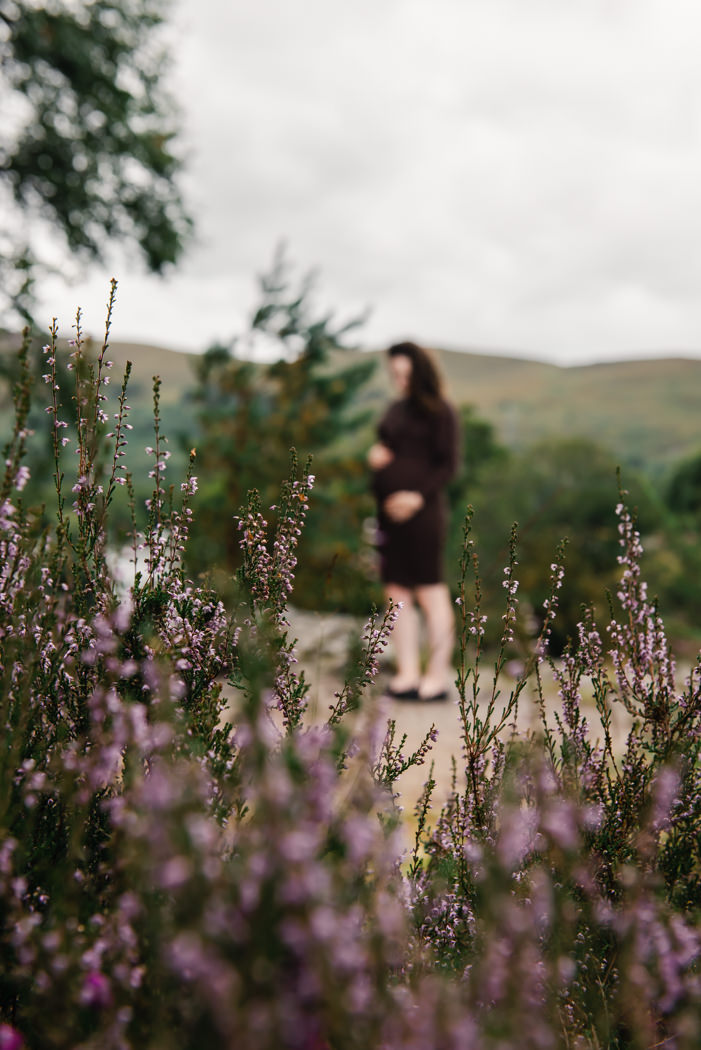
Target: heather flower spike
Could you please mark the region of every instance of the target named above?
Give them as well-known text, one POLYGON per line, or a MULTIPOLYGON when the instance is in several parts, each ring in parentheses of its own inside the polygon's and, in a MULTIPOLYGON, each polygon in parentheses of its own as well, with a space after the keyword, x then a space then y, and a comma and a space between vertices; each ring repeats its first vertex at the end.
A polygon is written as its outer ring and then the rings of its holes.
POLYGON ((29 400, 28 334, 21 351, 15 427, 5 451, 0 504, 0 916, 0 1049, 84 1047, 121 1050, 203 1045, 240 1050, 523 1050, 617 1046, 697 1049, 701 1035, 700 984, 701 671, 697 662, 679 685, 660 613, 643 584, 640 535, 622 497, 619 509, 621 580, 608 624, 584 613, 568 650, 556 659, 549 648, 563 578, 562 551, 554 556, 540 635, 529 643, 519 610, 515 528, 498 590, 505 602, 501 623, 487 624, 470 514, 465 524, 456 609, 461 632, 451 787, 438 797, 439 767, 430 765, 413 816, 402 813, 407 769, 426 766, 437 731, 426 722, 413 745, 398 718, 382 726, 374 683, 398 610, 374 611, 362 629, 362 651, 321 724, 313 720, 286 613, 314 476, 293 457, 272 528, 254 492, 233 526, 244 556, 237 607, 229 612, 213 589, 188 577, 184 562, 197 490, 194 449, 186 477, 166 487, 168 449, 160 418, 160 383, 154 382, 154 435, 149 446, 151 491, 145 529, 139 530, 134 482, 126 464, 130 429, 126 374, 120 390, 107 383, 113 283, 103 346, 93 361, 78 316, 71 348, 74 426, 55 371, 64 353, 55 321, 43 355, 45 416, 54 462, 55 522, 39 533, 23 505, 29 400), (107 536, 113 498, 123 481, 130 507, 133 580, 117 579, 107 536), (543 701, 543 728, 525 734, 517 723, 529 683, 543 701), (503 674, 514 651, 523 657, 524 671, 502 696, 503 674), (547 675, 560 695, 555 716, 544 701, 547 675), (623 741, 614 739, 614 714, 628 719, 623 741), (69 434, 78 454, 63 449, 69 434))

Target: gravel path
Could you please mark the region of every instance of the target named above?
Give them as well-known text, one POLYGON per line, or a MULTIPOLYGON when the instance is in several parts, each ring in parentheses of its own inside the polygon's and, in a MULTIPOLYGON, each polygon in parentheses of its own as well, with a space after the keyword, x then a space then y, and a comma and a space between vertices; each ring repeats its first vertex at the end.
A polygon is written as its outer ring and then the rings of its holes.
MULTIPOLYGON (((391 672, 391 664, 388 658, 370 694, 370 709, 384 723, 390 718, 396 720, 397 736, 407 735, 405 753, 415 750, 434 723, 438 731, 438 738, 425 765, 409 769, 397 783, 403 808, 407 813, 413 809, 428 775, 430 762, 434 761, 435 805, 440 804, 450 791, 453 755, 459 763, 461 746, 457 689, 453 690, 447 701, 438 703, 400 702, 381 695, 391 672)), ((310 716, 313 721, 323 721, 332 702, 334 691, 341 687, 349 648, 362 632, 362 622, 353 617, 334 614, 312 613, 291 609, 289 615, 293 635, 298 638, 298 656, 310 684, 310 716)), ((540 717, 531 686, 527 686, 520 699, 517 725, 520 732, 539 731, 540 717)), ((628 720, 625 711, 617 704, 612 725, 615 748, 621 750, 627 732, 628 720)), ((554 682, 545 680, 548 723, 554 727, 554 713, 560 706, 554 682)), ((594 739, 603 736, 595 706, 585 698, 583 706, 594 739)), ((492 668, 485 662, 480 685, 485 707, 492 688, 492 668)), ((504 673, 500 682, 503 697, 508 698, 515 683, 514 678, 504 673)))

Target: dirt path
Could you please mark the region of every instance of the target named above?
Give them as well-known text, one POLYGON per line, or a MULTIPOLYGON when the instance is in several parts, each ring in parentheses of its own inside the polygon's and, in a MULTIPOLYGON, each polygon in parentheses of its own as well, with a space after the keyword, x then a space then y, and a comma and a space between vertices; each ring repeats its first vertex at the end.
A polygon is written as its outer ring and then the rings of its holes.
MULTIPOLYGON (((426 765, 409 769, 397 783, 405 812, 412 811, 429 773, 430 761, 434 761, 435 804, 440 804, 449 794, 452 772, 452 755, 456 758, 459 770, 461 744, 457 689, 453 691, 448 700, 440 703, 398 702, 381 694, 391 671, 391 664, 388 658, 370 694, 370 702, 383 725, 390 718, 396 720, 397 736, 407 735, 405 753, 415 750, 434 723, 439 733, 426 765)), ((292 609, 289 616, 293 633, 298 639, 298 656, 310 684, 310 716, 313 721, 323 721, 333 700, 334 691, 341 687, 349 646, 362 632, 362 622, 350 616, 303 612, 292 609)), ((540 716, 531 685, 527 687, 520 699, 517 725, 519 732, 539 731, 540 716)), ((613 729, 614 747, 621 750, 629 727, 625 711, 614 710, 613 729)), ((554 716, 560 705, 557 688, 546 676, 546 708, 549 725, 554 726, 554 716)), ((592 701, 584 697, 582 709, 589 723, 593 740, 603 736, 598 716, 592 701)), ((480 706, 484 710, 491 694, 493 668, 485 663, 481 681, 480 706)), ((500 683, 502 698, 508 698, 515 683, 515 678, 503 673, 500 683)), ((501 711, 502 701, 497 701, 497 711, 501 711)))

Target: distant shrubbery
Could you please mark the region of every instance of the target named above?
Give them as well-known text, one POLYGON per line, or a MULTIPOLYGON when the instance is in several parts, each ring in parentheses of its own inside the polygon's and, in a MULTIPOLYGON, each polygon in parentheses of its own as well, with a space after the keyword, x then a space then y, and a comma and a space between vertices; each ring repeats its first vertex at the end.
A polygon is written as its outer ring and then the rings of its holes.
MULTIPOLYGON (((284 256, 279 256, 270 273, 261 278, 260 300, 248 332, 227 346, 212 347, 198 362, 194 399, 200 419, 186 434, 185 446, 197 446, 202 482, 197 498, 199 529, 186 555, 190 573, 209 573, 226 601, 229 593, 228 581, 240 564, 240 552, 228 524, 251 486, 260 489, 264 504, 272 504, 292 446, 312 456, 319 482, 303 540, 294 603, 312 609, 366 614, 373 600, 379 600, 369 524, 375 512, 365 459, 382 406, 382 388, 373 375, 375 359, 356 353, 346 343, 350 325, 340 326, 311 305, 308 282, 294 285, 284 256), (253 364, 245 355, 249 341, 263 338, 280 356, 273 364, 253 364)), ((511 523, 519 521, 524 567, 521 583, 522 615, 517 634, 527 647, 532 622, 542 622, 546 571, 559 538, 568 536, 567 584, 551 642, 558 653, 575 634, 583 603, 595 605, 599 614, 606 611, 606 591, 614 588, 617 541, 615 456, 593 441, 564 434, 527 448, 508 449, 499 442, 493 427, 468 406, 460 406, 463 462, 449 492, 452 513, 448 544, 448 562, 458 560, 466 506, 475 505, 474 531, 479 539, 485 581, 494 584, 501 572, 511 523)), ((695 614, 701 603, 701 572, 696 520, 690 516, 698 464, 690 460, 673 476, 669 491, 637 470, 626 468, 626 483, 649 549, 646 567, 651 588, 669 610, 673 636, 700 638, 695 614)), ((498 606, 486 595, 489 612, 498 619, 498 606)))
POLYGON ((45 350, 48 424, 55 462, 56 518, 46 529, 22 505, 28 403, 26 367, 17 389, 17 421, 0 492, 0 616, 3 750, 0 760, 0 1047, 57 1050, 83 1048, 304 1050, 490 1050, 697 1047, 701 1038, 700 954, 701 664, 679 685, 661 618, 640 577, 640 536, 623 500, 617 509, 620 576, 605 625, 584 614, 572 645, 556 663, 548 655, 564 573, 559 556, 552 560, 542 621, 523 675, 507 697, 498 690, 518 619, 518 571, 514 544, 507 558, 496 664, 485 680, 485 624, 477 555, 467 521, 461 550, 459 706, 460 747, 449 801, 434 813, 430 773, 411 828, 396 805, 399 776, 411 764, 426 762, 433 733, 409 756, 397 726, 379 727, 366 702, 394 614, 369 618, 357 667, 329 703, 325 722, 312 725, 306 710, 308 685, 298 671, 285 615, 313 479, 294 468, 278 495, 274 530, 256 493, 251 494, 234 530, 242 561, 231 613, 214 592, 188 580, 182 562, 192 529, 193 475, 170 487, 157 407, 146 527, 129 537, 135 574, 125 593, 109 573, 106 540, 111 500, 132 481, 124 465, 129 422, 125 391, 108 401, 109 347, 88 363, 79 338, 68 355, 75 382, 73 426, 58 398, 56 332, 45 350), (528 687, 539 693, 548 667, 560 686, 561 712, 538 736, 519 737, 512 728, 528 687), (621 751, 610 739, 611 712, 622 704, 633 726, 621 751), (579 707, 584 682, 593 692, 600 725, 589 727, 579 707), (401 828, 416 841, 403 853, 401 828))
MULTIPOLYGON (((365 456, 386 394, 376 371, 376 357, 357 353, 347 340, 357 323, 337 324, 330 312, 320 312, 311 301, 309 281, 296 282, 283 254, 260 280, 260 298, 247 333, 198 357, 190 390, 171 389, 160 408, 176 473, 185 473, 190 451, 196 448, 200 488, 194 501, 199 525, 185 552, 186 571, 194 580, 209 581, 229 610, 234 599, 233 577, 241 564, 241 552, 230 526, 250 487, 258 488, 264 507, 275 505, 279 479, 285 475, 291 446, 312 457, 318 481, 302 539, 294 602, 303 608, 365 615, 380 598, 372 541, 374 508, 365 456), (279 358, 269 363, 251 361, 251 345, 261 342, 279 358)), ((510 449, 501 444, 491 424, 465 405, 460 406, 463 463, 448 492, 452 509, 446 564, 458 561, 466 506, 475 506, 474 531, 480 546, 486 605, 492 623, 499 619, 498 584, 512 521, 519 521, 523 569, 520 582, 521 610, 517 632, 524 657, 534 629, 544 618, 545 580, 553 549, 561 537, 568 537, 567 578, 551 643, 558 653, 576 633, 582 604, 593 604, 600 616, 607 611, 607 591, 614 590, 617 524, 614 512, 617 462, 613 454, 590 440, 561 435, 531 447, 510 449)), ((669 634, 690 652, 701 638, 697 613, 701 603, 701 547, 699 543, 698 456, 680 464, 667 482, 628 467, 624 477, 647 549, 646 573, 651 589, 666 610, 669 634)), ((110 545, 117 546, 134 513, 138 528, 145 527, 148 490, 143 448, 150 442, 143 373, 136 394, 131 456, 135 471, 133 500, 116 490, 107 522, 110 545)), ((28 505, 52 504, 53 447, 41 424, 42 407, 35 404, 27 426, 37 432, 26 448, 30 476, 25 492, 28 505)), ((70 372, 58 356, 55 373, 67 423, 76 424, 70 372)), ((13 374, 12 357, 0 351, 0 374, 13 374)), ((497 635, 489 631, 489 645, 497 645, 497 635)), ((276 511, 267 512, 274 527, 276 511)))
MULTIPOLYGON (((210 348, 198 361, 194 401, 198 410, 198 426, 188 437, 189 445, 196 445, 203 483, 197 501, 200 530, 185 555, 189 572, 212 577, 225 598, 231 597, 230 579, 241 563, 241 552, 230 522, 251 488, 257 488, 266 509, 276 504, 280 480, 287 472, 291 446, 312 457, 319 482, 302 543, 302 554, 296 600, 310 609, 343 609, 364 615, 369 611, 373 587, 367 565, 369 551, 363 537, 363 521, 373 513, 362 444, 356 439, 371 418, 361 392, 376 366, 373 359, 355 352, 346 342, 357 321, 340 326, 310 305, 308 280, 293 288, 285 257, 279 254, 270 273, 261 278, 261 301, 255 311, 247 338, 275 348, 280 359, 265 365, 237 356, 237 343, 210 348)), ((278 512, 274 509, 267 511, 273 525, 278 512)))

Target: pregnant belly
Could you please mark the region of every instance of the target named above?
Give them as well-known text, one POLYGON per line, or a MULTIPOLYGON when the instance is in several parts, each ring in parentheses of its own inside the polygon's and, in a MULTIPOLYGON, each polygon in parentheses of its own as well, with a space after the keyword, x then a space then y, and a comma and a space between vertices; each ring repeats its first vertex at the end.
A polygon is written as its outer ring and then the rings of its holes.
POLYGON ((375 479, 375 490, 381 497, 385 497, 394 492, 402 490, 417 490, 427 475, 428 465, 413 458, 409 459, 405 457, 396 457, 393 461, 381 470, 376 472, 375 479))

